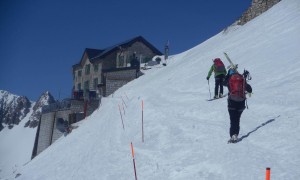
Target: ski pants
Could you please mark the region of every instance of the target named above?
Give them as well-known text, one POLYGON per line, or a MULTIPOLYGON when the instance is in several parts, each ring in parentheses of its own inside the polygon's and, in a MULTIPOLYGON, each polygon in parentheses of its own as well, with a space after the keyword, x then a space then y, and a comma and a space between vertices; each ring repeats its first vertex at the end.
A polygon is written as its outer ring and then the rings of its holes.
POLYGON ((228 110, 230 118, 230 128, 229 133, 231 138, 233 134, 239 135, 240 125, 240 118, 242 113, 245 108, 245 101, 243 101, 239 102, 228 99, 228 110))
POLYGON ((223 94, 223 83, 225 76, 226 75, 222 74, 215 77, 215 92, 214 92, 216 97, 217 95, 218 97, 219 91, 219 86, 220 88, 220 94, 223 94))

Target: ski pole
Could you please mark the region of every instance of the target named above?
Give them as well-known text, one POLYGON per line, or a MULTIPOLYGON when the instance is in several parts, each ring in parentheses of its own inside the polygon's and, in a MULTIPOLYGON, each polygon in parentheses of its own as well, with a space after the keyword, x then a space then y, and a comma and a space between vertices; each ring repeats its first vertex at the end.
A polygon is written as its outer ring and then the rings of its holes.
POLYGON ((208 80, 208 84, 210 96, 210 100, 211 98, 211 94, 209 82, 209 78, 208 80))

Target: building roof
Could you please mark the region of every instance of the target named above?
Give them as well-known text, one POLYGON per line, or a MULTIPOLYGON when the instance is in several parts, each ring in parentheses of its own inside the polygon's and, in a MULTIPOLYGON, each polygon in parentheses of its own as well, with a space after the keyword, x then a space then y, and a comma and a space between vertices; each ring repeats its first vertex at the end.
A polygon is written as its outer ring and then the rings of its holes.
POLYGON ((89 59, 91 59, 97 56, 103 52, 104 51, 106 50, 100 50, 96 49, 86 48, 85 51, 87 54, 89 59))
MULTIPOLYGON (((125 48, 129 46, 138 41, 142 42, 151 49, 154 53, 158 55, 162 55, 162 53, 145 39, 141 36, 138 36, 136 37, 123 42, 117 44, 109 47, 103 50, 98 49, 86 48, 84 52, 85 53, 87 53, 88 57, 92 63, 97 59, 102 58, 106 56, 112 52, 121 48, 125 48)), ((77 64, 73 65, 73 68, 80 67, 80 62, 77 64)), ((84 57, 84 54, 83 55, 84 57)), ((82 61, 82 58, 81 59, 82 61)))
POLYGON ((79 63, 72 66, 73 68, 73 70, 77 68, 80 68, 81 66, 81 62, 85 54, 87 54, 88 58, 91 59, 97 56, 103 52, 104 50, 97 49, 87 48, 86 48, 79 63))
POLYGON ((158 55, 162 55, 162 53, 145 39, 141 36, 139 36, 128 40, 115 45, 107 48, 102 52, 93 58, 92 59, 100 58, 104 57, 109 54, 109 53, 119 49, 121 46, 121 48, 125 48, 131 45, 135 42, 140 41, 142 42, 151 49, 154 53, 158 55))

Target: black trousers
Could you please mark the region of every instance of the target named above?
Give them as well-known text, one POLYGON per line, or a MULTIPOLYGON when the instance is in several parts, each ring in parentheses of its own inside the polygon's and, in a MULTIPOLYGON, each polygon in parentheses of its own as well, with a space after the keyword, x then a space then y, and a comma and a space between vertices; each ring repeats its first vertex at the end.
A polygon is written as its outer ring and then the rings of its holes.
POLYGON ((240 118, 242 113, 245 108, 245 100, 240 102, 235 101, 228 99, 228 110, 230 118, 230 128, 229 133, 231 138, 233 134, 239 135, 240 125, 240 118))
POLYGON ((219 90, 219 86, 220 88, 220 94, 223 94, 223 84, 225 76, 226 75, 222 74, 215 77, 215 93, 214 91, 216 97, 219 93, 218 94, 219 90))

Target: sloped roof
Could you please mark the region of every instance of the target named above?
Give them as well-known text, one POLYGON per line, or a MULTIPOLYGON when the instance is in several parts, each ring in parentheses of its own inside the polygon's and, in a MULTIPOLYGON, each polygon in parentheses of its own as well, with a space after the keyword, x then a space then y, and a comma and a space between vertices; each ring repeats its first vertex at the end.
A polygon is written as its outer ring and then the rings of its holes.
POLYGON ((119 49, 119 47, 125 48, 131 45, 135 42, 140 41, 142 42, 151 49, 152 49, 153 52, 158 55, 162 55, 162 53, 160 51, 147 41, 141 36, 138 36, 134 38, 128 40, 115 45, 107 48, 102 52, 93 58, 91 58, 91 60, 94 59, 104 57, 109 54, 109 53, 114 51, 118 49, 119 49))
POLYGON ((89 59, 91 59, 97 56, 103 52, 104 51, 106 50, 100 50, 96 49, 86 48, 85 51, 87 54, 89 59))
POLYGON ((72 69, 80 68, 81 66, 81 61, 82 61, 85 54, 86 53, 89 59, 91 59, 97 56, 103 52, 104 50, 97 49, 87 48, 86 48, 83 54, 79 63, 72 66, 74 68, 72 69))
MULTIPOLYGON (((119 49, 120 47, 125 48, 131 45, 135 42, 140 41, 142 42, 151 49, 154 53, 158 55, 162 55, 162 53, 160 51, 147 41, 141 36, 138 36, 136 37, 123 42, 117 44, 109 47, 103 50, 98 49, 86 48, 83 54, 84 57, 84 53, 87 53, 88 57, 92 63, 97 59, 102 58, 114 51, 119 49)), ((73 65, 73 68, 79 67, 80 66, 80 62, 77 64, 73 65)), ((82 57, 81 60, 82 62, 82 57)))

